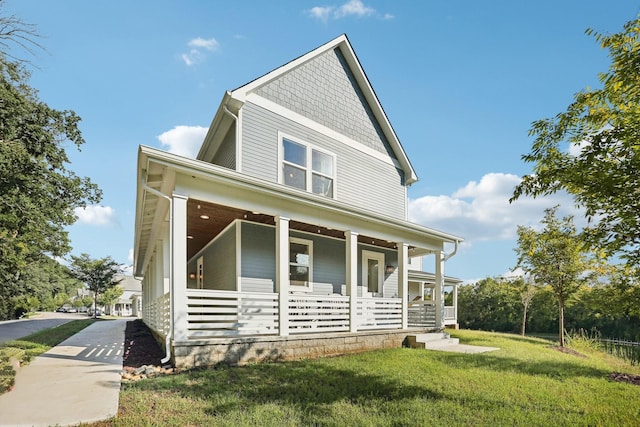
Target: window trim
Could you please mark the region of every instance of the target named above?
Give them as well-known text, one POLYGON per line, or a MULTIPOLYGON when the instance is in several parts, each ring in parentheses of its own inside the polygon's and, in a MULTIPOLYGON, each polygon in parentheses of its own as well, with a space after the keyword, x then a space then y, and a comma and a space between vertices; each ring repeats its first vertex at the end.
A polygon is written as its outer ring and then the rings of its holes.
POLYGON ((316 195, 333 199, 337 199, 337 157, 334 153, 310 143, 282 132, 278 131, 278 183, 285 185, 290 188, 295 188, 316 195), (305 147, 306 163, 305 167, 284 160, 284 139, 305 147), (284 179, 284 165, 289 165, 305 171, 305 189, 303 190, 296 187, 285 184, 284 179), (313 150, 332 157, 332 175, 328 175, 321 172, 313 170, 313 150), (314 175, 332 179, 332 196, 325 196, 322 194, 313 192, 313 179, 314 175))
MULTIPOLYGON (((293 243, 297 244, 306 245, 308 248, 309 255, 308 272, 308 280, 306 285, 295 285, 291 283, 291 279, 289 279, 289 286, 292 291, 305 292, 313 292, 313 242, 314 241, 295 237, 289 237, 289 246, 293 243)), ((298 265, 297 263, 293 263, 290 258, 288 264, 290 269, 292 265, 298 265)), ((291 249, 289 249, 289 253, 291 253, 291 249)))

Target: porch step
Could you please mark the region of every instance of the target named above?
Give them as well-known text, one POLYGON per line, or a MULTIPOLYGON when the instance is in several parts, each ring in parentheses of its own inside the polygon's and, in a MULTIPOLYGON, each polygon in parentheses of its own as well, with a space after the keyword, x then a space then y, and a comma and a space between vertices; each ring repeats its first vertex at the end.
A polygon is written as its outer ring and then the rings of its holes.
POLYGON ((437 349, 448 346, 459 344, 459 339, 450 337, 448 333, 444 332, 439 332, 437 333, 414 334, 407 336, 407 342, 410 348, 431 349, 437 349))

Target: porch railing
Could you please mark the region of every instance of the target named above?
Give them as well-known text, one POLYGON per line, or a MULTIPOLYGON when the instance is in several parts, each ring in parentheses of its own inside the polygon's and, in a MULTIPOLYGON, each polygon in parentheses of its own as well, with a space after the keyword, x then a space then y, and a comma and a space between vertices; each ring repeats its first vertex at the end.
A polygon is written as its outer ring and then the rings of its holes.
POLYGON ((166 337, 169 331, 170 323, 170 297, 168 292, 145 305, 144 312, 144 322, 153 330, 164 337, 166 337))
MULTIPOLYGON (((192 339, 204 339, 224 337, 266 335, 275 335, 279 334, 278 307, 278 293, 245 292, 187 289, 187 338, 192 339)), ((306 295, 290 294, 289 299, 289 334, 333 332, 346 332, 350 330, 349 319, 349 297, 337 295, 306 295)), ((356 330, 402 329, 402 301, 397 298, 362 298, 357 300, 356 316, 357 320, 356 330)), ((428 327, 435 327, 435 308, 433 303, 415 302, 409 304, 409 326, 428 327)))
POLYGON ((357 300, 357 310, 356 310, 358 322, 357 327, 358 330, 382 329, 402 329, 402 304, 400 299, 394 298, 367 298, 357 300))
POLYGON ((291 334, 300 333, 307 333, 349 331, 349 297, 343 296, 299 295, 291 295, 289 302, 289 326, 291 334))
POLYGON ((202 339, 228 336, 251 335, 272 335, 278 333, 278 294, 272 293, 250 293, 187 289, 188 338, 195 339, 202 339))
POLYGON ((416 301, 409 303, 408 312, 408 326, 414 327, 436 328, 436 310, 435 303, 431 301, 416 301))
POLYGON ((444 319, 447 320, 454 320, 456 319, 455 312, 455 307, 453 306, 445 306, 444 309, 444 319))

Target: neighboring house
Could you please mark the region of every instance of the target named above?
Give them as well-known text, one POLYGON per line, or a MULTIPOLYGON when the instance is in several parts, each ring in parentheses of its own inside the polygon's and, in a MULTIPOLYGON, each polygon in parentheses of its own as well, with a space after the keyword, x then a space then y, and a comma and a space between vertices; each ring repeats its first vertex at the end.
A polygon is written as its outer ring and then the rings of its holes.
MULTIPOLYGON (((98 305, 98 309, 107 314, 118 316, 127 316, 142 317, 142 284, 140 280, 131 276, 117 276, 116 279, 120 281, 117 286, 124 290, 116 302, 109 307, 98 305)), ((78 298, 89 296, 93 298, 94 293, 86 288, 80 288, 78 291, 78 298)), ((89 307, 85 307, 82 311, 86 312, 89 307)))
POLYGON ((455 290, 459 280, 444 278, 445 259, 454 253, 461 238, 407 221, 407 187, 418 179, 345 34, 235 90, 225 92, 196 160, 141 145, 139 150, 133 273, 142 279, 143 319, 166 345, 167 357, 181 367, 332 355, 400 345, 409 331, 440 330, 448 323, 455 324, 455 307, 444 307, 444 288, 448 283, 455 290), (433 274, 423 272, 422 262, 431 263, 433 274), (451 244, 453 253, 445 255, 445 243, 451 244), (433 297, 423 302, 425 293, 433 297))
POLYGON ((140 317, 142 314, 142 285, 141 281, 131 276, 121 276, 122 281, 117 286, 123 289, 123 293, 108 311, 110 314, 118 316, 127 316, 140 317))

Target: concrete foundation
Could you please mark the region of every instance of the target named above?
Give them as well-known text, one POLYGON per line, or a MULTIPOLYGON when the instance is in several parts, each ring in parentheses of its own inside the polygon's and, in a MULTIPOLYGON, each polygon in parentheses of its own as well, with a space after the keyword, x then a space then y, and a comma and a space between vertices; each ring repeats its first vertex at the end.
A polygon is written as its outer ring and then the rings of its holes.
POLYGON ((344 333, 295 335, 286 337, 272 336, 226 338, 172 343, 173 365, 181 369, 208 366, 213 366, 218 364, 239 365, 269 361, 281 361, 309 359, 342 355, 387 348, 400 348, 409 334, 423 333, 425 329, 409 329, 405 330, 375 331, 352 333, 344 333))

